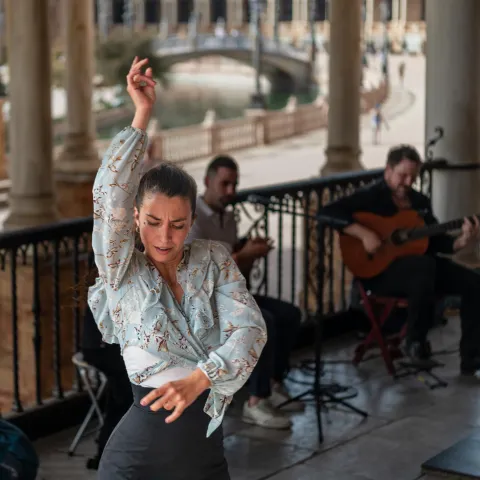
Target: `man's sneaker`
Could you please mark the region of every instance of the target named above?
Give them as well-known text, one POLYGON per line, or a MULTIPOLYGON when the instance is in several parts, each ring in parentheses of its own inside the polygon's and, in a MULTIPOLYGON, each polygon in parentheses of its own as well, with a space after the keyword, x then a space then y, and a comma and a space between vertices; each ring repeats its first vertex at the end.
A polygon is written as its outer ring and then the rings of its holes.
POLYGON ((272 389, 272 393, 269 398, 271 405, 275 408, 279 408, 285 412, 303 412, 305 409, 305 405, 303 402, 296 400, 289 403, 285 405, 280 407, 280 405, 287 401, 292 400, 289 394, 283 386, 274 386, 272 389))
POLYGON ((249 406, 248 401, 244 403, 243 410, 242 421, 253 425, 257 425, 261 427, 275 429, 288 429, 292 426, 290 419, 277 410, 275 410, 267 399, 261 399, 255 406, 249 406))
POLYGON ((430 369, 435 367, 440 364, 431 358, 431 346, 428 341, 424 342, 416 342, 406 343, 404 350, 406 356, 407 356, 410 363, 415 367, 425 369, 430 369))

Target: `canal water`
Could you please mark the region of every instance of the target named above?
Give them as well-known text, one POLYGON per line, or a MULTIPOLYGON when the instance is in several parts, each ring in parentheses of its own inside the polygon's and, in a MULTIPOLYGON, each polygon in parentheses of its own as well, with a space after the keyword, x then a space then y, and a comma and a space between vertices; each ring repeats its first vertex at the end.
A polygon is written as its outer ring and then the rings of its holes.
MULTIPOLYGON (((163 130, 202 123, 208 110, 214 110, 217 120, 242 117, 249 105, 251 96, 254 90, 254 80, 251 76, 239 75, 230 75, 198 74, 194 75, 178 73, 171 77, 169 87, 158 89, 155 117, 163 130)), ((261 82, 263 91, 266 96, 268 108, 274 110, 281 109, 285 107, 291 94, 287 92, 283 93, 271 93, 267 80, 261 82)), ((124 127, 126 119, 121 118, 111 123, 97 128, 97 134, 99 138, 107 138, 112 137, 124 127)), ((316 97, 317 91, 297 96, 299 103, 310 103, 316 97)))

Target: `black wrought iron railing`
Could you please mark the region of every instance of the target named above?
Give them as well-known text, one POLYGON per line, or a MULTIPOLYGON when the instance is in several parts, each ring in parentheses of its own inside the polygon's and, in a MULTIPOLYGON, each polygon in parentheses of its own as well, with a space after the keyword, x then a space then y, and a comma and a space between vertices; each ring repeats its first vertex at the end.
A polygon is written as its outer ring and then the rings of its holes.
MULTIPOLYGON (((87 266, 93 222, 91 218, 86 218, 61 222, 51 225, 0 234, 0 391, 0 399, 3 415, 18 415, 26 409, 37 409, 49 400, 49 404, 64 400, 72 392, 80 392, 81 386, 71 362, 72 355, 80 348, 81 315, 86 304, 86 285, 84 279, 87 266)), ((321 207, 332 200, 351 193, 360 186, 379 179, 383 173, 381 169, 269 186, 241 191, 237 197, 235 206, 241 234, 256 234, 273 238, 275 248, 268 257, 255 265, 250 277, 252 290, 292 302, 299 306, 307 317, 312 314, 330 312, 348 308, 348 277, 335 245, 335 233, 325 229, 324 238, 317 238, 315 217, 321 207), (267 201, 268 205, 251 204, 252 194, 267 201), (318 277, 319 255, 322 275, 318 277)), ((424 176, 423 188, 430 192, 429 172, 424 176)))

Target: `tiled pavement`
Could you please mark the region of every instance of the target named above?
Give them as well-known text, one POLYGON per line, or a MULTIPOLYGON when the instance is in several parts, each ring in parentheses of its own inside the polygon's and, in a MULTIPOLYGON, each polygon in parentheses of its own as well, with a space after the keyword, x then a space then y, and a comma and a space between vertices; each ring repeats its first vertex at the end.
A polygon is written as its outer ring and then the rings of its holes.
MULTIPOLYGON (((447 388, 430 390, 420 381, 412 377, 394 381, 387 375, 380 359, 370 360, 357 369, 350 362, 353 338, 346 338, 326 346, 326 370, 323 380, 327 382, 335 381, 354 386, 358 391, 358 397, 352 400, 353 404, 368 411, 369 417, 365 420, 342 409, 331 409, 323 414, 325 440, 322 445, 318 444, 314 409, 310 404, 305 413, 292 415, 294 426, 291 432, 276 432, 244 424, 239 420, 240 398, 230 410, 225 422, 225 447, 233 480, 258 480, 262 479, 283 480, 412 480, 422 478, 420 468, 421 463, 466 436, 480 426, 480 404, 478 400, 479 384, 458 376, 458 355, 455 351, 459 336, 459 321, 452 317, 447 325, 432 333, 434 349, 445 352, 438 357, 446 366, 437 372, 450 383, 447 388)), ((65 454, 74 432, 70 430, 36 443, 41 459, 40 480, 95 479, 95 473, 84 470, 85 459, 95 450, 91 436, 81 443, 74 457, 70 458, 65 454)), ((302 374, 298 371, 294 371, 298 379, 302 374)), ((291 384, 295 392, 300 388, 291 384)))

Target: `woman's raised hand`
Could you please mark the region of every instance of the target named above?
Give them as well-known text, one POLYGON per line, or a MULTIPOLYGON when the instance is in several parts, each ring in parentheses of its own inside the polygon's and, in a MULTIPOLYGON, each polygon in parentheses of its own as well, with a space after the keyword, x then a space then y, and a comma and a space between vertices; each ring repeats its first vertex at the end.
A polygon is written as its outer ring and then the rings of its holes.
POLYGON ((147 68, 143 74, 143 69, 148 63, 148 58, 140 60, 135 56, 130 70, 127 76, 127 90, 135 106, 137 111, 142 110, 151 111, 156 100, 155 87, 156 83, 153 79, 153 73, 151 68, 147 68))

